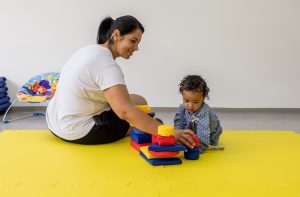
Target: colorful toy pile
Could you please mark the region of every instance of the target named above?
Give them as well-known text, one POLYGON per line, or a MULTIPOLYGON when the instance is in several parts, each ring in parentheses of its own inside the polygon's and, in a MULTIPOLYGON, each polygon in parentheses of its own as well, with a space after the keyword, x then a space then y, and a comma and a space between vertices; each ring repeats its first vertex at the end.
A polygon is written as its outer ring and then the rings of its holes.
POLYGON ((45 73, 38 75, 35 76, 26 82, 20 89, 17 93, 17 98, 11 103, 8 106, 4 111, 5 111, 2 122, 5 123, 9 123, 16 120, 32 116, 43 116, 46 114, 43 112, 33 112, 33 113, 17 117, 13 119, 7 118, 7 115, 9 111, 14 105, 16 103, 19 101, 25 101, 31 103, 40 103, 49 100, 54 96, 58 82, 60 74, 61 73, 51 72, 47 72, 49 73, 45 73))
POLYGON ((7 93, 8 89, 6 86, 6 78, 4 77, 0 77, 0 114, 4 113, 8 108, 11 105, 10 98, 7 93))
POLYGON ((43 102, 52 98, 55 93, 57 84, 59 79, 60 73, 50 72, 52 73, 44 73, 36 76, 27 81, 21 88, 17 94, 17 96, 20 101, 35 102, 43 102))
MULTIPOLYGON (((196 147, 193 149, 189 149, 183 145, 175 143, 174 127, 170 125, 160 125, 158 128, 158 135, 151 135, 140 130, 135 127, 130 134, 130 142, 131 146, 137 150, 143 158, 151 164, 155 166, 160 165, 168 165, 181 164, 183 160, 179 159, 180 151, 185 151, 184 155, 185 159, 191 159, 193 160, 198 159, 200 154, 198 146, 199 146, 199 142, 198 138, 194 135, 193 140, 195 141, 196 147)), ((135 106, 140 109, 154 118, 155 114, 154 112, 151 112, 151 107, 144 105, 140 106, 135 106)))

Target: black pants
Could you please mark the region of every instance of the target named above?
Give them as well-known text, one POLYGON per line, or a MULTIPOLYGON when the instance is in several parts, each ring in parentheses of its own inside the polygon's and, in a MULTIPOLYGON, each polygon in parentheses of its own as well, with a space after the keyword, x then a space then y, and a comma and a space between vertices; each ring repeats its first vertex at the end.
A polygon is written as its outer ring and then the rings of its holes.
MULTIPOLYGON (((60 138, 62 139, 62 140, 73 143, 90 145, 97 144, 101 144, 110 143, 121 139, 125 137, 128 130, 129 130, 130 126, 128 122, 119 118, 114 112, 112 109, 111 110, 102 112, 102 113, 93 117, 95 124, 87 135, 79 139, 73 140, 68 140, 60 138)), ((53 134, 56 136, 54 133, 53 134)))

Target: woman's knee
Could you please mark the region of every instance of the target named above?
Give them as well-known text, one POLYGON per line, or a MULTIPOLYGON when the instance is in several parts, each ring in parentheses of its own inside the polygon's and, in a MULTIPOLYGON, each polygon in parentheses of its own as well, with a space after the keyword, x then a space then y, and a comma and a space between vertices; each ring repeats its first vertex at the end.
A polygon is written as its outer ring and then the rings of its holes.
POLYGON ((148 104, 146 99, 142 96, 137 94, 130 94, 130 99, 133 105, 146 105, 148 104))

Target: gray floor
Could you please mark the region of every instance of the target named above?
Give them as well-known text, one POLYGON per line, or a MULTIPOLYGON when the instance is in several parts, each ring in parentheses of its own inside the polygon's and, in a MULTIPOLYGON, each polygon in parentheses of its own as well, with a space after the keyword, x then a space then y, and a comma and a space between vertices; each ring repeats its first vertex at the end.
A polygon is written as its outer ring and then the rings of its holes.
MULTIPOLYGON (((214 109, 218 116, 221 122, 221 124, 224 130, 291 130, 300 133, 300 109, 214 109)), ((46 121, 44 116, 32 117, 27 118, 18 120, 7 124, 2 124, 2 119, 3 115, 1 115, 0 131, 5 130, 30 129, 47 129, 46 121)), ((174 115, 176 111, 176 108, 153 108, 153 111, 157 113, 155 114, 163 120, 165 124, 172 124, 174 115)), ((42 111, 46 110, 43 108, 18 108, 11 111, 8 117, 13 118, 18 116, 23 115, 36 110, 42 111)))

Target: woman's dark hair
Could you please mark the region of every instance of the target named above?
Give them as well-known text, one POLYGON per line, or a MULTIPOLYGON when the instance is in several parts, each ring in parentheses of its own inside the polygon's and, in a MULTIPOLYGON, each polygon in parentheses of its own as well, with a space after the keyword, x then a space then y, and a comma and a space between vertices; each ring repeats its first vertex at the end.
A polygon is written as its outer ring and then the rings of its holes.
POLYGON ((125 15, 127 16, 122 16, 114 20, 110 17, 107 17, 101 21, 98 31, 97 40, 98 45, 99 44, 103 44, 107 41, 112 42, 112 37, 111 37, 114 30, 117 29, 120 31, 120 35, 122 36, 132 32, 136 30, 136 29, 140 29, 144 34, 144 28, 140 22, 134 17, 129 15, 125 15))
POLYGON ((202 92, 203 96, 209 98, 208 94, 210 90, 209 89, 206 82, 201 76, 197 75, 186 75, 183 80, 180 82, 179 87, 179 92, 182 94, 184 90, 187 91, 202 92))

